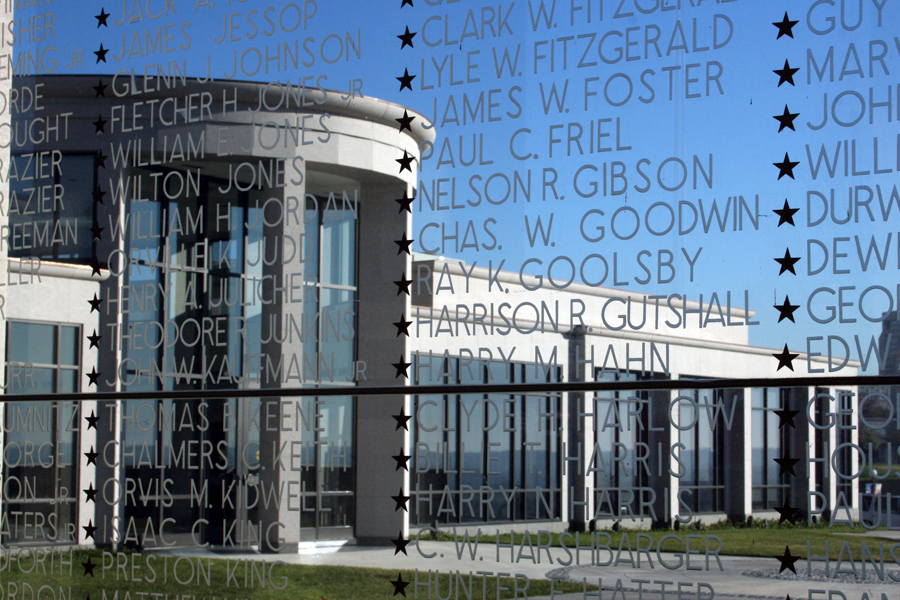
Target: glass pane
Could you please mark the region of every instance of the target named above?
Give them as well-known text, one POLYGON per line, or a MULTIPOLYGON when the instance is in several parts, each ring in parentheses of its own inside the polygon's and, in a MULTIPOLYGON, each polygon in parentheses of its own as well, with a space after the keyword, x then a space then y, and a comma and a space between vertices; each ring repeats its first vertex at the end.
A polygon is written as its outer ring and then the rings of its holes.
POLYGON ((56 332, 56 326, 32 323, 9 322, 9 361, 50 365, 55 364, 56 332))

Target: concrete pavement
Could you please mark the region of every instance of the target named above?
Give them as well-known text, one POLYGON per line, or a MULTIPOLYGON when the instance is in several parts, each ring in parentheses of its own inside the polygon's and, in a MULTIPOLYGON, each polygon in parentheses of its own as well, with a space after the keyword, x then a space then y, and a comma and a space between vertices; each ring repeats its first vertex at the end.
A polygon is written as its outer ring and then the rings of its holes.
MULTIPOLYGON (((777 559, 718 556, 716 543, 698 535, 684 551, 659 553, 649 550, 618 553, 616 548, 592 551, 583 547, 576 553, 575 549, 549 548, 534 536, 532 546, 513 546, 471 542, 470 544, 412 540, 406 547, 407 556, 393 548, 348 546, 329 549, 317 548, 303 554, 289 556, 249 554, 239 557, 261 560, 278 560, 298 564, 418 570, 418 579, 407 588, 407 597, 429 598, 446 597, 451 580, 463 579, 464 587, 452 590, 463 598, 469 575, 480 572, 493 579, 519 576, 519 597, 525 597, 526 579, 554 579, 599 586, 603 591, 553 596, 554 599, 631 600, 710 600, 715 597, 784 599, 788 594, 792 599, 827 600, 867 600, 897 600, 900 596, 900 583, 890 578, 891 573, 900 580, 900 565, 891 557, 890 545, 897 541, 881 539, 885 542, 883 579, 878 578, 880 563, 869 561, 866 566, 867 580, 862 581, 852 575, 863 573, 858 556, 855 564, 845 560, 839 565, 831 561, 831 576, 824 575, 825 562, 808 564, 805 559, 796 562, 797 576, 787 571, 779 574, 780 563, 777 559), (834 573, 838 565, 846 572, 838 579, 834 573)), ((482 589, 473 590, 473 598, 481 598, 482 589)), ((878 561, 877 543, 873 543, 874 559, 878 561)))

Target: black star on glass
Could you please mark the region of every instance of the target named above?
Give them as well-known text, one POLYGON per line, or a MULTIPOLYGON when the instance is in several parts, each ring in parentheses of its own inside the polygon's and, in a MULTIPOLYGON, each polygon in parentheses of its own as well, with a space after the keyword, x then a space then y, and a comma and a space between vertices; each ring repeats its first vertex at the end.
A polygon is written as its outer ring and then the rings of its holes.
POLYGON ((87 430, 92 428, 96 430, 97 429, 97 425, 99 418, 92 409, 91 415, 85 417, 86 420, 88 424, 87 430))
POLYGON ((405 33, 397 36, 402 42, 401 50, 407 46, 413 47, 412 39, 418 34, 415 32, 410 33, 408 26, 405 29, 405 33))
POLYGON ((782 162, 773 163, 773 165, 779 168, 778 180, 785 176, 787 176, 794 180, 793 170, 799 163, 799 161, 790 161, 789 154, 786 152, 782 162))
POLYGON ((412 323, 412 321, 407 321, 401 312, 401 320, 392 324, 397 327, 397 333, 395 337, 398 337, 402 334, 408 337, 409 335, 409 327, 412 323))
POLYGON ((792 257, 789 248, 786 250, 783 258, 774 258, 775 261, 779 263, 780 267, 779 276, 785 272, 789 272, 794 275, 797 275, 794 267, 801 257, 792 257))
POLYGON ((800 210, 791 208, 786 198, 782 209, 773 209, 774 213, 779 216, 779 219, 778 228, 783 224, 788 224, 795 227, 793 216, 800 210))
POLYGON ((86 494, 86 502, 96 502, 96 494, 99 492, 93 486, 92 482, 88 488, 82 491, 86 494))
POLYGON ((107 19, 110 15, 109 13, 105 13, 105 9, 101 7, 101 12, 99 15, 95 15, 95 17, 98 21, 97 27, 104 26, 108 28, 107 19))
POLYGON ((411 131, 411 122, 417 117, 408 115, 408 112, 405 108, 403 117, 395 119, 400 125, 400 132, 407 130, 411 131))
POLYGON ((94 225, 96 226, 89 228, 92 233, 92 241, 95 240, 102 241, 102 232, 105 228, 98 226, 100 225, 94 225))
POLYGON ((99 50, 94 52, 97 57, 96 64, 100 62, 106 62, 106 55, 109 50, 104 48, 101 42, 99 50))
POLYGON ((398 378, 402 376, 405 378, 408 378, 407 369, 411 366, 411 362, 405 362, 402 354, 398 363, 392 363, 396 370, 395 378, 398 378))
POLYGON ((100 306, 104 299, 99 298, 95 292, 93 299, 88 301, 91 306, 91 313, 95 311, 100 312, 100 306))
POLYGON ((799 461, 799 459, 790 457, 788 454, 784 454, 781 458, 772 459, 779 465, 779 477, 787 473, 795 477, 797 476, 794 468, 799 461))
POLYGON ((92 194, 94 201, 100 204, 104 204, 103 199, 107 193, 97 186, 92 194))
POLYGON ((391 497, 396 503, 395 511, 402 509, 404 512, 408 512, 407 505, 408 500, 409 502, 410 496, 405 494, 404 496, 402 486, 399 491, 397 496, 393 496, 391 497))
POLYGON ((799 308, 799 305, 794 305, 790 304, 789 298, 786 294, 784 302, 782 305, 772 305, 775 309, 779 310, 780 314, 778 320, 779 324, 783 319, 788 319, 792 322, 796 322, 793 315, 795 311, 799 308))
POLYGON ((399 415, 393 415, 393 418, 398 422, 394 430, 398 430, 402 427, 403 429, 408 431, 408 423, 412 416, 405 414, 405 406, 399 415))
POLYGON ((413 239, 408 239, 404 231, 400 240, 395 240, 395 242, 398 246, 398 255, 404 252, 408 255, 411 255, 410 249, 413 239))
POLYGON ((90 348, 99 347, 99 340, 103 337, 97 333, 95 328, 92 335, 86 337, 90 342, 90 348))
POLYGON ((783 572, 784 570, 789 569, 796 574, 796 570, 794 565, 800 558, 800 556, 795 556, 791 555, 790 551, 788 546, 786 546, 784 555, 780 556, 773 557, 777 559, 781 562, 779 573, 783 572))
POLYGON ((95 98, 101 97, 105 97, 105 91, 108 86, 101 81, 103 80, 98 80, 98 85, 93 88, 95 90, 96 94, 95 98))
POLYGON ((400 172, 401 174, 404 170, 412 172, 411 166, 414 159, 414 155, 409 155, 404 149, 404 153, 403 158, 395 159, 400 165, 400 172))
POLYGON ((87 459, 87 465, 92 465, 90 464, 96 465, 96 460, 99 455, 99 453, 95 451, 94 447, 92 444, 90 451, 83 453, 87 459))
POLYGON ((393 455, 392 457, 396 462, 395 471, 402 468, 406 471, 408 471, 407 463, 411 457, 410 455, 405 455, 402 446, 398 455, 393 455))
POLYGON ((781 507, 775 507, 775 510, 779 512, 780 515, 779 524, 786 520, 793 524, 795 522, 794 517, 798 511, 798 509, 790 505, 786 499, 781 507))
POLYGON ((94 521, 90 520, 88 525, 82 528, 85 529, 86 537, 91 539, 95 539, 94 535, 98 527, 92 525, 94 521))
POLYGON ((398 198, 394 200, 399 204, 399 209, 398 214, 403 212, 412 213, 411 207, 415 197, 410 198, 405 190, 404 191, 402 198, 398 198))
POLYGON ((92 558, 89 556, 87 561, 81 563, 84 569, 84 576, 90 575, 91 577, 95 577, 93 571, 93 570, 96 565, 92 562, 92 558))
POLYGON ((105 168, 105 163, 108 156, 103 154, 102 151, 98 151, 98 154, 94 156, 94 164, 95 168, 105 168))
MULTIPOLYGON (((394 587, 393 597, 399 594, 406 598, 405 588, 409 585, 409 582, 404 582, 402 577, 402 573, 398 573, 398 577, 396 580, 392 580, 391 583, 394 587)), ((409 2, 410 5, 412 5, 411 0, 404 0, 404 3, 409 2)))
POLYGON ((786 35, 789 37, 793 38, 792 28, 799 22, 795 20, 793 21, 789 19, 787 12, 785 12, 782 22, 773 22, 772 24, 778 28, 778 34, 776 39, 780 39, 782 37, 786 35))
POLYGON ((98 115, 98 120, 94 121, 93 124, 95 127, 95 134, 105 133, 105 126, 108 120, 103 119, 102 115, 98 115))
POLYGON ((779 418, 779 429, 786 425, 795 428, 794 419, 801 412, 797 410, 792 410, 785 407, 778 410, 773 411, 779 418))
POLYGON ((92 367, 92 371, 86 375, 89 377, 89 386, 92 385, 97 386, 101 373, 96 371, 96 367, 92 367))
POLYGON ((778 88, 784 83, 788 83, 794 87, 793 75, 799 71, 799 68, 791 68, 787 59, 785 61, 783 69, 779 69, 773 70, 773 72, 779 76, 778 88))
POLYGON ((95 275, 99 277, 101 274, 101 265, 97 259, 94 259, 91 264, 92 272, 91 277, 95 276, 95 275))
POLYGON ((402 275, 400 280, 392 282, 398 286, 398 290, 397 294, 398 296, 402 293, 406 295, 410 295, 410 287, 412 280, 407 279, 404 271, 402 275))
POLYGON ((399 537, 391 542, 395 545, 395 555, 401 552, 408 556, 407 552, 406 547, 410 542, 409 540, 404 540, 403 537, 402 530, 398 536, 399 537))
POLYGON ((408 74, 408 69, 405 69, 403 76, 395 78, 400 82, 400 91, 403 91, 403 89, 408 89, 412 92, 412 80, 417 76, 408 74))
POLYGON ((775 115, 772 117, 779 122, 779 126, 778 133, 779 133, 786 128, 796 131, 793 122, 799 115, 799 113, 790 113, 788 106, 785 104, 784 112, 780 115, 775 115))
POLYGON ((778 371, 785 367, 792 371, 793 371, 792 361, 798 357, 799 353, 791 353, 786 343, 783 350, 781 353, 773 353, 772 356, 778 359, 779 363, 776 370, 778 371))

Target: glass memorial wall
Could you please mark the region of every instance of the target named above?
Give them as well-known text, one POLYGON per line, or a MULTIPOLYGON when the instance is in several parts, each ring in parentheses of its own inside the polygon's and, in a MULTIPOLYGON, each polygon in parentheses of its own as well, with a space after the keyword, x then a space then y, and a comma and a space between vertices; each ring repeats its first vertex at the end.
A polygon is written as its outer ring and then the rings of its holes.
POLYGON ((0 0, 0 348, 4 352, 0 401, 0 600, 131 599, 153 597, 430 598, 656 597, 895 598, 900 577, 900 229, 900 49, 898 0, 533 0, 493 3, 476 0, 0 0))

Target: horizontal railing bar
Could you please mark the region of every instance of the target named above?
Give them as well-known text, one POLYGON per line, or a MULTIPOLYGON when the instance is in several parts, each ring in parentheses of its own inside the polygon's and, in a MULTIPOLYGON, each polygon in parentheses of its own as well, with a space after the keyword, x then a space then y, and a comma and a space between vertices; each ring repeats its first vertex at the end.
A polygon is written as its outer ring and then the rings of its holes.
POLYGON ((551 394, 565 392, 637 391, 666 391, 682 389, 725 389, 729 388, 871 386, 900 385, 900 376, 852 376, 820 377, 808 376, 792 378, 694 379, 626 381, 582 381, 555 383, 521 383, 386 386, 325 387, 317 388, 280 388, 217 390, 187 390, 120 392, 64 393, 48 395, 13 394, 0 396, 0 402, 33 401, 71 402, 162 399, 183 400, 201 400, 231 398, 253 398, 355 396, 359 397, 392 395, 465 394, 551 394))

